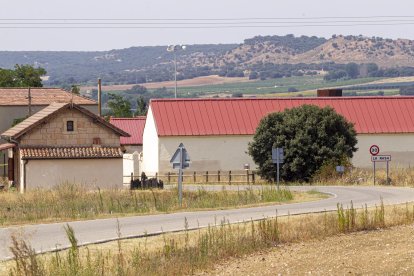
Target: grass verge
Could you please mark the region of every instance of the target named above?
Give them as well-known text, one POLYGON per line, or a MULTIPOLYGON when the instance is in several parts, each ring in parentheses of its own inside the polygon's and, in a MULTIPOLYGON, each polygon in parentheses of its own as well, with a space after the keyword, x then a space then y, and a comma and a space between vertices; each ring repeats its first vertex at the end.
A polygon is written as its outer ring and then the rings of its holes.
MULTIPOLYGON (((197 231, 186 231, 179 236, 171 234, 157 237, 163 239, 157 247, 149 247, 146 239, 137 245, 125 248, 123 242, 117 242, 111 250, 98 249, 92 252, 89 248, 80 249, 77 245, 75 234, 68 225, 66 231, 72 246, 69 250, 43 256, 36 256, 25 241, 21 240, 11 246, 15 257, 15 265, 9 270, 10 275, 148 275, 175 275, 192 274, 198 271, 212 267, 216 263, 232 257, 238 257, 258 251, 274 247, 280 244, 306 241, 314 239, 319 239, 343 233, 374 230, 399 225, 414 223, 414 204, 385 207, 383 203, 373 208, 368 208, 364 206, 357 211, 351 203, 347 208, 339 204, 336 212, 332 212, 313 215, 290 216, 253 222, 249 222, 238 224, 228 224, 224 222, 217 226, 197 231)), ((119 236, 121 230, 118 228, 119 236)))
POLYGON ((322 194, 312 194, 292 192, 286 189, 277 190, 271 187, 265 186, 261 189, 250 189, 234 191, 222 190, 214 192, 209 192, 203 189, 195 191, 184 191, 183 206, 179 206, 177 190, 149 190, 145 191, 137 190, 106 190, 94 192, 88 192, 80 186, 71 184, 64 184, 52 190, 38 190, 22 194, 11 192, 0 193, 0 225, 4 226, 17 224, 47 222, 53 222, 133 215, 140 215, 181 211, 233 208, 274 203, 285 203, 314 200, 326 197, 322 194))

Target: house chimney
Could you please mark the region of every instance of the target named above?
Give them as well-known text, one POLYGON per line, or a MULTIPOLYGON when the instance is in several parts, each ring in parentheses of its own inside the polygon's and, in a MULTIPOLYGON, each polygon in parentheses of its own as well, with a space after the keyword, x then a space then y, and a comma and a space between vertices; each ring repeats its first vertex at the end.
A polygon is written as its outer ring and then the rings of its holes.
POLYGON ((101 118, 102 114, 102 107, 101 92, 101 80, 102 79, 98 78, 98 114, 101 118))
POLYGON ((338 88, 333 88, 335 89, 318 89, 317 92, 317 97, 342 97, 342 89, 338 88))

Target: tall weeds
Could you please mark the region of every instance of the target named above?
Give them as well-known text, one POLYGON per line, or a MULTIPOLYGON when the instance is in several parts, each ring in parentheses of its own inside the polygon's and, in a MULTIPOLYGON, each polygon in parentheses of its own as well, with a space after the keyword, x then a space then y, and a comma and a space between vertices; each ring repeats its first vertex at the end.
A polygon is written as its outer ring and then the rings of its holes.
MULTIPOLYGON (((165 190, 135 191, 125 190, 98 190, 94 192, 87 191, 81 186, 69 183, 65 183, 52 190, 37 190, 21 194, 14 192, 8 192, 0 193, 0 226, 21 223, 30 223, 44 221, 60 221, 92 218, 109 216, 120 216, 126 214, 144 214, 162 212, 169 212, 182 209, 178 203, 177 190, 165 190)), ((202 189, 193 192, 185 190, 183 200, 183 208, 193 209, 233 207, 270 202, 285 202, 293 199, 292 193, 288 190, 278 190, 267 187, 258 192, 251 189, 243 191, 226 191, 208 192, 202 189)))

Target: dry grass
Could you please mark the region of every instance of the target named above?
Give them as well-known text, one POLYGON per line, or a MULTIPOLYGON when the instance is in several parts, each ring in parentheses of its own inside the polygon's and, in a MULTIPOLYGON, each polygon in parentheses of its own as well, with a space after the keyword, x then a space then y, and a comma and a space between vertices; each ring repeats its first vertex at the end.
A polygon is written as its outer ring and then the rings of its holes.
MULTIPOLYGON (((362 169, 354 168, 347 171, 344 175, 340 176, 336 173, 328 173, 324 176, 315 178, 313 184, 318 185, 374 185, 374 178, 372 169, 362 169)), ((414 187, 414 168, 391 168, 389 172, 389 176, 388 183, 393 186, 410 187, 414 187)), ((376 185, 387 185, 387 181, 386 172, 384 169, 377 169, 376 174, 376 185)))
POLYGON ((215 264, 231 257, 238 257, 282 244, 319 239, 343 233, 374 230, 393 226, 414 223, 414 206, 410 204, 386 207, 382 204, 374 208, 369 209, 365 207, 359 210, 354 209, 351 202, 349 207, 338 206, 337 212, 270 219, 233 225, 223 222, 218 226, 196 231, 186 231, 179 236, 175 235, 165 235, 157 238, 162 240, 157 247, 147 247, 148 241, 142 238, 137 246, 124 247, 124 242, 118 242, 109 250, 96 249, 92 251, 88 248, 81 250, 77 247, 75 235, 71 229, 67 228, 68 237, 72 244, 72 248, 66 251, 45 256, 34 256, 28 245, 22 246, 12 246, 15 250, 15 264, 10 270, 10 275, 23 275, 20 268, 28 268, 33 270, 33 274, 28 275, 159 275, 181 275, 190 274, 209 268, 215 264))
POLYGON ((183 191, 183 206, 180 208, 176 189, 168 190, 133 190, 107 190, 92 192, 84 190, 81 186, 73 184, 63 184, 52 190, 36 190, 22 194, 15 192, 6 192, 0 193, 0 226, 28 223, 52 222, 132 215, 138 215, 181 211, 231 208, 258 205, 269 203, 286 203, 295 201, 294 195, 298 195, 296 200, 303 201, 321 199, 323 195, 316 196, 308 194, 293 193, 285 189, 278 191, 272 187, 264 186, 261 190, 252 189, 233 191, 222 190, 214 192, 208 192, 201 188, 196 191, 183 191))

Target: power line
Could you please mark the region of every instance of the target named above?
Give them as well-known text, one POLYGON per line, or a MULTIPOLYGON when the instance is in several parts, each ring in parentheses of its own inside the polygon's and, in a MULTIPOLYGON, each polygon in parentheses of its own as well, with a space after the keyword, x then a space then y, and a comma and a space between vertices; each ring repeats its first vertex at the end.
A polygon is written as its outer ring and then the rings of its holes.
POLYGON ((91 20, 102 21, 221 21, 244 20, 295 20, 334 19, 362 19, 385 18, 414 18, 414 16, 394 15, 396 16, 345 16, 313 17, 252 17, 222 18, 59 18, 0 18, 0 21, 20 21, 24 20, 31 21, 63 21, 61 20, 70 21, 87 21, 91 20))
POLYGON ((247 21, 224 22, 179 22, 169 23, 161 22, 163 23, 155 22, 157 23, 151 22, 29 22, 0 22, 0 25, 65 25, 128 25, 188 25, 217 25, 224 24, 228 25, 253 24, 317 24, 340 23, 393 23, 391 22, 398 23, 414 22, 414 19, 410 20, 396 20, 365 20, 361 21, 349 20, 319 21, 291 21, 287 22, 277 21, 247 21))
POLYGON ((302 27, 341 27, 364 26, 393 26, 414 25, 414 21, 412 22, 390 23, 366 23, 344 24, 306 24, 267 25, 227 25, 205 26, 171 26, 167 25, 163 26, 133 26, 129 25, 125 26, 87 26, 89 25, 81 26, 0 26, 0 29, 220 29, 243 28, 284 28, 291 27, 289 28, 302 27))

